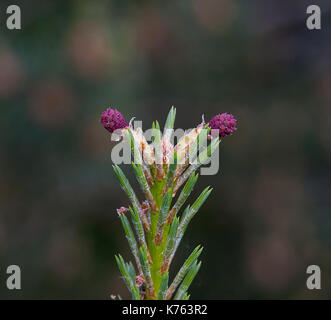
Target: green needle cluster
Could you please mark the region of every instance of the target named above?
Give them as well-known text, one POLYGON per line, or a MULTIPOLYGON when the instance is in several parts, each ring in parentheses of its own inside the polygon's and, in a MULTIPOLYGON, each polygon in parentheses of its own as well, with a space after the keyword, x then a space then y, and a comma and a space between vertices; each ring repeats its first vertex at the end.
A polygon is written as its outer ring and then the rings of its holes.
POLYGON ((219 137, 210 139, 210 127, 204 122, 191 132, 186 133, 185 140, 180 143, 180 147, 174 146, 170 142, 175 120, 176 110, 173 106, 169 113, 162 133, 158 122, 153 123, 153 154, 145 155, 146 145, 144 138, 140 138, 139 132, 133 130, 130 125, 122 129, 124 139, 129 143, 134 159, 132 167, 139 186, 145 199, 139 199, 134 189, 118 165, 113 166, 116 175, 130 202, 129 208, 121 208, 118 212, 136 266, 123 260, 121 255, 116 255, 116 261, 125 283, 134 300, 167 300, 171 299, 188 300, 190 296, 188 290, 201 265, 198 259, 203 249, 201 246, 197 246, 185 261, 171 282, 169 276, 169 270, 177 249, 191 220, 197 213, 212 191, 211 187, 206 187, 192 204, 186 206, 181 215, 180 212, 190 195, 198 180, 197 168, 208 162, 220 143, 219 137), (202 146, 201 140, 210 141, 209 145, 202 146), (193 162, 194 153, 199 149, 199 155, 193 162), (180 194, 176 194, 181 189, 180 194))

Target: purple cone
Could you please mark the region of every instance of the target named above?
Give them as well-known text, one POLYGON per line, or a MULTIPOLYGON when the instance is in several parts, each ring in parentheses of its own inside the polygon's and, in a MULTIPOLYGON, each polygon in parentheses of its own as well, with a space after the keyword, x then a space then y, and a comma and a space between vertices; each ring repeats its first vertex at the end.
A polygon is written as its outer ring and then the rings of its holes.
POLYGON ((211 129, 218 129, 219 131, 219 135, 222 137, 232 134, 233 132, 237 130, 237 129, 236 125, 237 121, 232 114, 224 113, 214 116, 209 122, 209 126, 210 124, 211 129))
POLYGON ((126 121, 124 117, 120 112, 115 109, 112 109, 108 108, 102 113, 101 117, 100 122, 104 127, 105 129, 111 133, 118 129, 122 129, 128 127, 128 123, 126 121))

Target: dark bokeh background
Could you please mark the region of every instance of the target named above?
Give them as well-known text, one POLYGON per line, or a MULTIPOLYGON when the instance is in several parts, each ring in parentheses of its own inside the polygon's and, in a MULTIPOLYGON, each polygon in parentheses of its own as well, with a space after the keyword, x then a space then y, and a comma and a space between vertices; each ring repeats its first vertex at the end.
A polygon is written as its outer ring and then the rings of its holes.
POLYGON ((329 1, 243 1, 226 0, 138 1, 123 0, 113 1, 15 1, 22 9, 22 31, 6 30, 6 7, 13 2, 1 0, 0 11, 0 298, 77 298, 108 299, 111 293, 119 293, 124 297, 129 297, 114 262, 114 253, 122 252, 126 259, 131 258, 115 209, 127 203, 127 198, 118 185, 111 167, 110 151, 113 146, 107 133, 98 122, 100 114, 107 106, 115 106, 129 119, 134 116, 143 121, 146 129, 157 118, 162 124, 171 105, 177 106, 176 127, 189 128, 199 123, 202 112, 209 118, 219 112, 231 112, 238 118, 239 131, 221 143, 221 170, 217 175, 200 177, 196 194, 209 184, 214 187, 213 193, 196 218, 192 221, 173 266, 175 270, 194 246, 201 243, 205 248, 202 268, 190 291, 194 299, 331 298, 331 219, 330 215, 331 137, 331 7, 329 1), (6 266, 17 263, 22 268, 22 290, 13 292, 5 289, 6 266), (306 9, 308 4, 320 4, 322 11, 322 31, 309 31, 306 27, 306 9), (306 267, 311 264, 320 265, 322 272, 322 291, 309 291, 306 287, 306 267))

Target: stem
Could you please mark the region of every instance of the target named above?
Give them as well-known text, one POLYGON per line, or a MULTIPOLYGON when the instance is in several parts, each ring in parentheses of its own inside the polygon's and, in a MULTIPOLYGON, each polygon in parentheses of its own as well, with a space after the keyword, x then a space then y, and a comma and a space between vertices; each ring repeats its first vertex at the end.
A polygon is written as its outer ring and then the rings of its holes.
POLYGON ((147 235, 147 240, 152 260, 151 271, 152 281, 153 279, 154 290, 157 298, 163 276, 160 271, 163 258, 163 254, 165 247, 169 229, 169 226, 166 224, 164 228, 163 239, 160 245, 157 245, 154 241, 155 236, 157 231, 157 225, 159 217, 159 209, 161 205, 163 197, 162 193, 165 186, 165 179, 160 180, 162 181, 155 180, 155 184, 152 186, 151 191, 154 198, 156 202, 158 210, 154 213, 151 213, 151 226, 150 230, 147 235))

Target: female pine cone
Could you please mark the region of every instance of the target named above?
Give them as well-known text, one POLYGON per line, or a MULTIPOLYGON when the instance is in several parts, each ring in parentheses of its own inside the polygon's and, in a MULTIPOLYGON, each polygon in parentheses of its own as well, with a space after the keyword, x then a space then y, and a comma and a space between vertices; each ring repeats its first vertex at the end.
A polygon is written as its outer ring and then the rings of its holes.
POLYGON ((104 127, 105 129, 111 133, 118 129, 122 129, 128 127, 128 123, 126 121, 124 117, 120 112, 115 109, 108 108, 102 113, 101 117, 100 122, 104 127))
POLYGON ((209 121, 209 125, 212 130, 218 130, 218 132, 219 136, 224 137, 231 134, 237 130, 236 123, 237 125, 237 121, 232 114, 227 113, 223 113, 215 116, 209 121))

